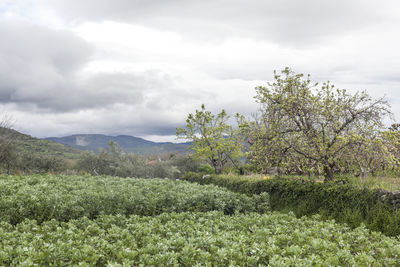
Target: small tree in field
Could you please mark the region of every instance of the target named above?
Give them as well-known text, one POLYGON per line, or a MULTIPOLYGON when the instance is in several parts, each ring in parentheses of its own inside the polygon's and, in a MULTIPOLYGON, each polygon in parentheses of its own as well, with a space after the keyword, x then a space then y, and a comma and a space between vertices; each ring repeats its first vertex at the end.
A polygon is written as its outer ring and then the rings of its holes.
MULTIPOLYGON (((229 117, 224 109, 219 114, 215 115, 205 109, 205 105, 201 105, 201 110, 196 110, 195 114, 189 114, 187 119, 185 128, 176 128, 176 134, 179 139, 184 139, 194 142, 191 146, 195 153, 194 156, 199 159, 206 159, 215 170, 216 174, 220 174, 229 160, 233 162, 239 158, 242 154, 243 139, 238 130, 227 123, 230 117, 229 117)), ((239 119, 240 115, 236 114, 236 118, 239 119)))
MULTIPOLYGON (((253 147, 253 158, 259 160, 267 158, 273 163, 299 165, 295 168, 301 170, 315 168, 321 168, 327 180, 333 180, 334 170, 338 169, 342 159, 354 155, 355 149, 370 149, 374 146, 359 146, 360 140, 371 140, 383 127, 382 123, 384 116, 390 113, 387 102, 383 99, 373 99, 365 92, 358 92, 350 95, 346 90, 336 89, 329 81, 319 87, 317 83, 311 83, 310 76, 306 77, 302 74, 296 74, 287 67, 280 75, 275 72, 274 81, 265 87, 256 87, 257 94, 255 98, 261 105, 261 115, 259 120, 251 124, 253 143, 260 147, 253 147)), ((364 154, 358 150, 357 153, 364 154)), ((380 144, 375 142, 375 146, 380 144)))

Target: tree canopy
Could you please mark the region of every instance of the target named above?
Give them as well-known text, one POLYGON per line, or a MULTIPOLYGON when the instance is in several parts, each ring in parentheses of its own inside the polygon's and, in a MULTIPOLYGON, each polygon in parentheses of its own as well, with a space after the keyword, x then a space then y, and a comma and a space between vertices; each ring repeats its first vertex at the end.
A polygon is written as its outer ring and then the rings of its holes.
MULTIPOLYGON (((203 103, 200 110, 196 110, 194 114, 189 114, 187 119, 185 128, 177 128, 176 133, 178 138, 192 141, 191 149, 195 152, 194 157, 201 159, 206 159, 213 167, 217 174, 221 173, 225 165, 230 161, 234 161, 242 156, 243 137, 239 134, 240 130, 227 123, 230 117, 224 109, 218 114, 214 115, 209 111, 207 111, 203 103)), ((238 120, 241 116, 237 114, 236 117, 238 120)))
POLYGON ((332 180, 335 169, 342 168, 341 163, 351 157, 355 157, 357 153, 366 153, 370 151, 377 151, 376 146, 380 146, 383 142, 376 142, 382 136, 378 133, 383 129, 383 118, 390 113, 389 106, 383 98, 374 99, 364 91, 351 94, 343 89, 337 89, 329 81, 320 85, 311 81, 309 75, 295 74, 291 69, 287 68, 280 73, 274 72, 274 81, 265 86, 257 87, 255 99, 260 105, 260 113, 256 119, 247 125, 247 131, 252 144, 251 153, 253 163, 261 167, 276 166, 303 171, 313 169, 322 170, 327 180, 332 180))

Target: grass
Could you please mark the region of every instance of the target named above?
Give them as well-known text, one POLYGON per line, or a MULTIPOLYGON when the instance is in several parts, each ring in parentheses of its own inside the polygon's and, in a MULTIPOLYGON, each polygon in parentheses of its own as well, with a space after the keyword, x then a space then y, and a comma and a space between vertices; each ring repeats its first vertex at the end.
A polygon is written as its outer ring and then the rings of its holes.
POLYGON ((393 177, 383 176, 371 177, 373 176, 362 179, 361 179, 357 177, 350 177, 348 178, 351 183, 357 184, 372 189, 383 189, 389 191, 400 191, 400 177, 393 177))
MULTIPOLYGON (((345 180, 353 184, 358 185, 363 187, 364 186, 370 189, 381 189, 393 192, 400 191, 400 176, 392 175, 369 176, 365 178, 356 177, 351 175, 339 175, 334 178, 345 180)), ((285 175, 284 178, 287 179, 298 179, 300 178, 306 181, 312 181, 322 183, 324 179, 320 179, 316 176, 309 176, 303 175, 305 176, 293 175, 285 175)), ((273 176, 261 174, 251 174, 253 175, 241 176, 244 178, 248 178, 254 180, 267 180, 273 178, 273 176)), ((233 177, 231 178, 237 177, 237 174, 224 174, 220 177, 227 178, 233 177)))

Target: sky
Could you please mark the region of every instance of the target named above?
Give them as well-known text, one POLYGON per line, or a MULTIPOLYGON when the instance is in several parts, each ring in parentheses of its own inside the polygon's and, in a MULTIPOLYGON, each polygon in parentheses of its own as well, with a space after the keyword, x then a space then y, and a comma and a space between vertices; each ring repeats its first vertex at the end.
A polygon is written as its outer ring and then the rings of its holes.
POLYGON ((400 118, 400 2, 393 0, 374 1, 366 0, 280 0, 93 0, 0 0, 0 113, 12 115, 13 128, 36 137, 63 136, 80 133, 139 136, 154 141, 175 141, 175 128, 184 126, 187 115, 204 105, 214 113, 225 109, 230 115, 238 112, 246 116, 254 114, 258 108, 254 98, 256 86, 265 86, 273 78, 273 71, 290 67, 297 73, 311 74, 311 79, 319 82, 330 81, 337 87, 353 92, 365 90, 375 98, 385 96, 391 106, 395 121, 400 118))

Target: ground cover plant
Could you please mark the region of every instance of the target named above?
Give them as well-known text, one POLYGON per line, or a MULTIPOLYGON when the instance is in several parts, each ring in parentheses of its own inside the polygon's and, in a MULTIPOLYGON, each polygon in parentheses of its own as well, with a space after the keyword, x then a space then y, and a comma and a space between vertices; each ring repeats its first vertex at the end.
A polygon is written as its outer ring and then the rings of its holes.
POLYGON ((247 214, 225 215, 221 212, 188 213, 167 213, 157 216, 121 216, 103 215, 94 220, 83 218, 63 223, 53 220, 39 224, 33 220, 27 220, 15 226, 2 221, 0 229, 0 242, 2 249, 0 253, 0 265, 42 266, 47 265, 68 266, 81 264, 85 266, 258 266, 400 266, 400 244, 398 240, 360 227, 353 230, 346 226, 337 224, 332 221, 321 221, 318 216, 297 218, 292 214, 269 213, 265 214, 247 214))
POLYGON ((0 176, 0 221, 5 221, 14 224, 21 222, 26 219, 34 219, 41 222, 53 219, 64 221, 86 217, 93 219, 102 214, 145 215, 149 216, 167 212, 174 212, 197 211, 202 212, 216 210, 221 211, 226 214, 232 214, 236 212, 264 212, 269 209, 269 200, 267 194, 259 196, 248 196, 230 191, 213 185, 205 186, 198 185, 183 181, 163 179, 137 179, 110 177, 105 176, 97 177, 92 176, 37 175, 33 176, 0 176))

